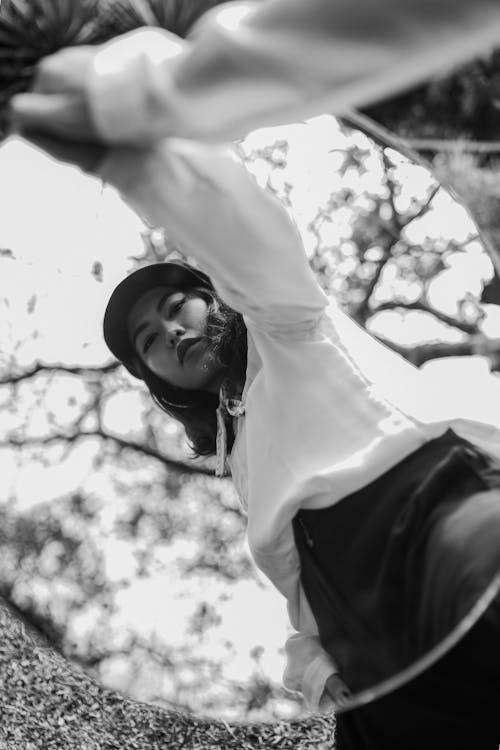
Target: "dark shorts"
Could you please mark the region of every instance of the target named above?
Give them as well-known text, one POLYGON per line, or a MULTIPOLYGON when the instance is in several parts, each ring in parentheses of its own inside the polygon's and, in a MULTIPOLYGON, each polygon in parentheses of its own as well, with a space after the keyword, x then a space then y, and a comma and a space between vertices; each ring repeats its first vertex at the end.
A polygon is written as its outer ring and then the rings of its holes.
MULTIPOLYGON (((325 510, 299 511, 293 523, 301 564, 302 584, 316 620, 322 645, 339 665, 342 675, 353 693, 372 687, 405 670, 440 644, 473 609, 500 569, 500 465, 451 431, 437 439, 432 440, 369 485, 325 510)), ((493 719, 500 727, 500 630, 494 602, 466 636, 463 632, 455 645, 407 685, 363 708, 339 716, 339 725, 362 731, 355 716, 383 716, 382 706, 389 706, 393 729, 400 732, 399 719, 403 719, 407 733, 411 714, 426 735, 424 716, 439 726, 463 724, 465 699, 473 716, 475 704, 483 719, 488 700, 480 704, 479 682, 488 680, 488 696, 494 690, 498 717, 493 719), (404 694, 406 710, 395 705, 404 694), (452 653, 463 651, 454 665, 452 653), (451 707, 448 697, 453 684, 451 707), (412 693, 416 685, 427 685, 412 693), (471 704, 471 685, 475 697, 471 704), (482 663, 490 656, 490 665, 482 663), (487 653, 497 643, 492 655, 487 653), (461 665, 458 676, 453 672, 461 665)), ((357 738, 356 747, 391 747, 385 734, 382 745, 365 725, 366 743, 357 738)), ((416 735, 410 733, 404 740, 408 748, 416 735)))

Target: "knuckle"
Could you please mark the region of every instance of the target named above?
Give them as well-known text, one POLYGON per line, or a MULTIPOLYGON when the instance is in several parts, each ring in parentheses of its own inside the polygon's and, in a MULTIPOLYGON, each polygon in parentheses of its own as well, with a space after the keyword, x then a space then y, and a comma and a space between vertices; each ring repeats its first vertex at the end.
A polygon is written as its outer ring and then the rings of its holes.
POLYGON ((59 53, 55 53, 42 58, 38 65, 38 70, 43 74, 48 74, 52 73, 55 67, 55 62, 59 53))
POLYGON ((54 70, 53 56, 49 56, 41 59, 37 66, 34 83, 34 90, 43 91, 53 78, 54 70))

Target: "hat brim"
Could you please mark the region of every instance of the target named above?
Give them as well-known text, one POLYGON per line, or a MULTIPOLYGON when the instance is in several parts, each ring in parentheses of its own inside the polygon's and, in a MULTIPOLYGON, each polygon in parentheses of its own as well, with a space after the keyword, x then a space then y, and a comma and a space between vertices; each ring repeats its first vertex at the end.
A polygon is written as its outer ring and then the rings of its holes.
POLYGON ((127 324, 127 316, 135 302, 145 293, 154 287, 163 286, 172 287, 176 289, 189 289, 197 286, 213 290, 213 286, 210 279, 206 274, 191 266, 179 261, 152 264, 139 269, 131 274, 118 284, 114 290, 109 300, 104 314, 103 327, 104 338, 108 347, 115 357, 120 360, 132 375, 141 379, 141 375, 134 364, 136 357, 130 341, 127 324))

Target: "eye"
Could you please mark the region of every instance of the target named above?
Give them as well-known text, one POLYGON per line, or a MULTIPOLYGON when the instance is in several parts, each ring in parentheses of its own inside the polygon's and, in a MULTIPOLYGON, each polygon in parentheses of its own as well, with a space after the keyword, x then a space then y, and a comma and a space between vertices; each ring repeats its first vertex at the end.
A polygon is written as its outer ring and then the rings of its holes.
POLYGON ((146 353, 151 346, 154 341, 156 337, 156 333, 154 333, 148 336, 147 336, 143 344, 143 353, 146 353))
POLYGON ((185 295, 179 299, 171 304, 169 311, 170 316, 174 315, 175 314, 180 311, 184 304, 185 304, 186 299, 185 295))

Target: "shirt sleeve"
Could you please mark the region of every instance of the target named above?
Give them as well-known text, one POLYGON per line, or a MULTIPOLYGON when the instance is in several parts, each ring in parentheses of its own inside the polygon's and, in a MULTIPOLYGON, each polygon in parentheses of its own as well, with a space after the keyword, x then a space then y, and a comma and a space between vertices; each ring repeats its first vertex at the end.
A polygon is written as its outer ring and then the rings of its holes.
POLYGON ((166 31, 151 28, 132 32, 99 48, 89 72, 88 88, 95 127, 107 142, 143 142, 167 135, 208 141, 229 141, 243 136, 253 129, 295 121, 327 112, 339 114, 350 108, 364 106, 394 95, 495 46, 500 36, 500 6, 495 0, 380 0, 270 0, 264 3, 232 3, 203 15, 193 39, 187 42, 166 31))
POLYGON ((287 524, 271 550, 264 551, 253 543, 251 534, 252 518, 249 513, 249 545, 253 559, 259 568, 286 599, 290 623, 295 632, 288 638, 285 645, 286 665, 283 677, 283 683, 287 689, 301 693, 310 711, 327 710, 335 706, 325 690, 326 681, 331 675, 339 672, 334 658, 324 650, 320 642, 317 624, 301 583, 301 572, 299 555, 294 539, 292 524, 287 524))
POLYGON ((277 198, 261 188, 229 147, 204 145, 193 141, 169 139, 148 150, 116 149, 102 167, 101 176, 117 187, 126 201, 148 222, 155 226, 163 226, 185 254, 194 257, 211 277, 222 298, 254 324, 268 331, 274 326, 289 326, 293 331, 313 325, 328 304, 328 299, 319 286, 309 266, 297 228, 277 198))
POLYGON ((334 707, 334 703, 325 691, 326 680, 333 674, 338 672, 337 665, 331 656, 325 652, 320 643, 316 623, 304 594, 301 589, 300 623, 296 623, 301 629, 289 637, 285 645, 285 650, 287 659, 285 671, 283 677, 283 683, 287 689, 302 693, 307 707, 312 712, 325 711, 334 707))

